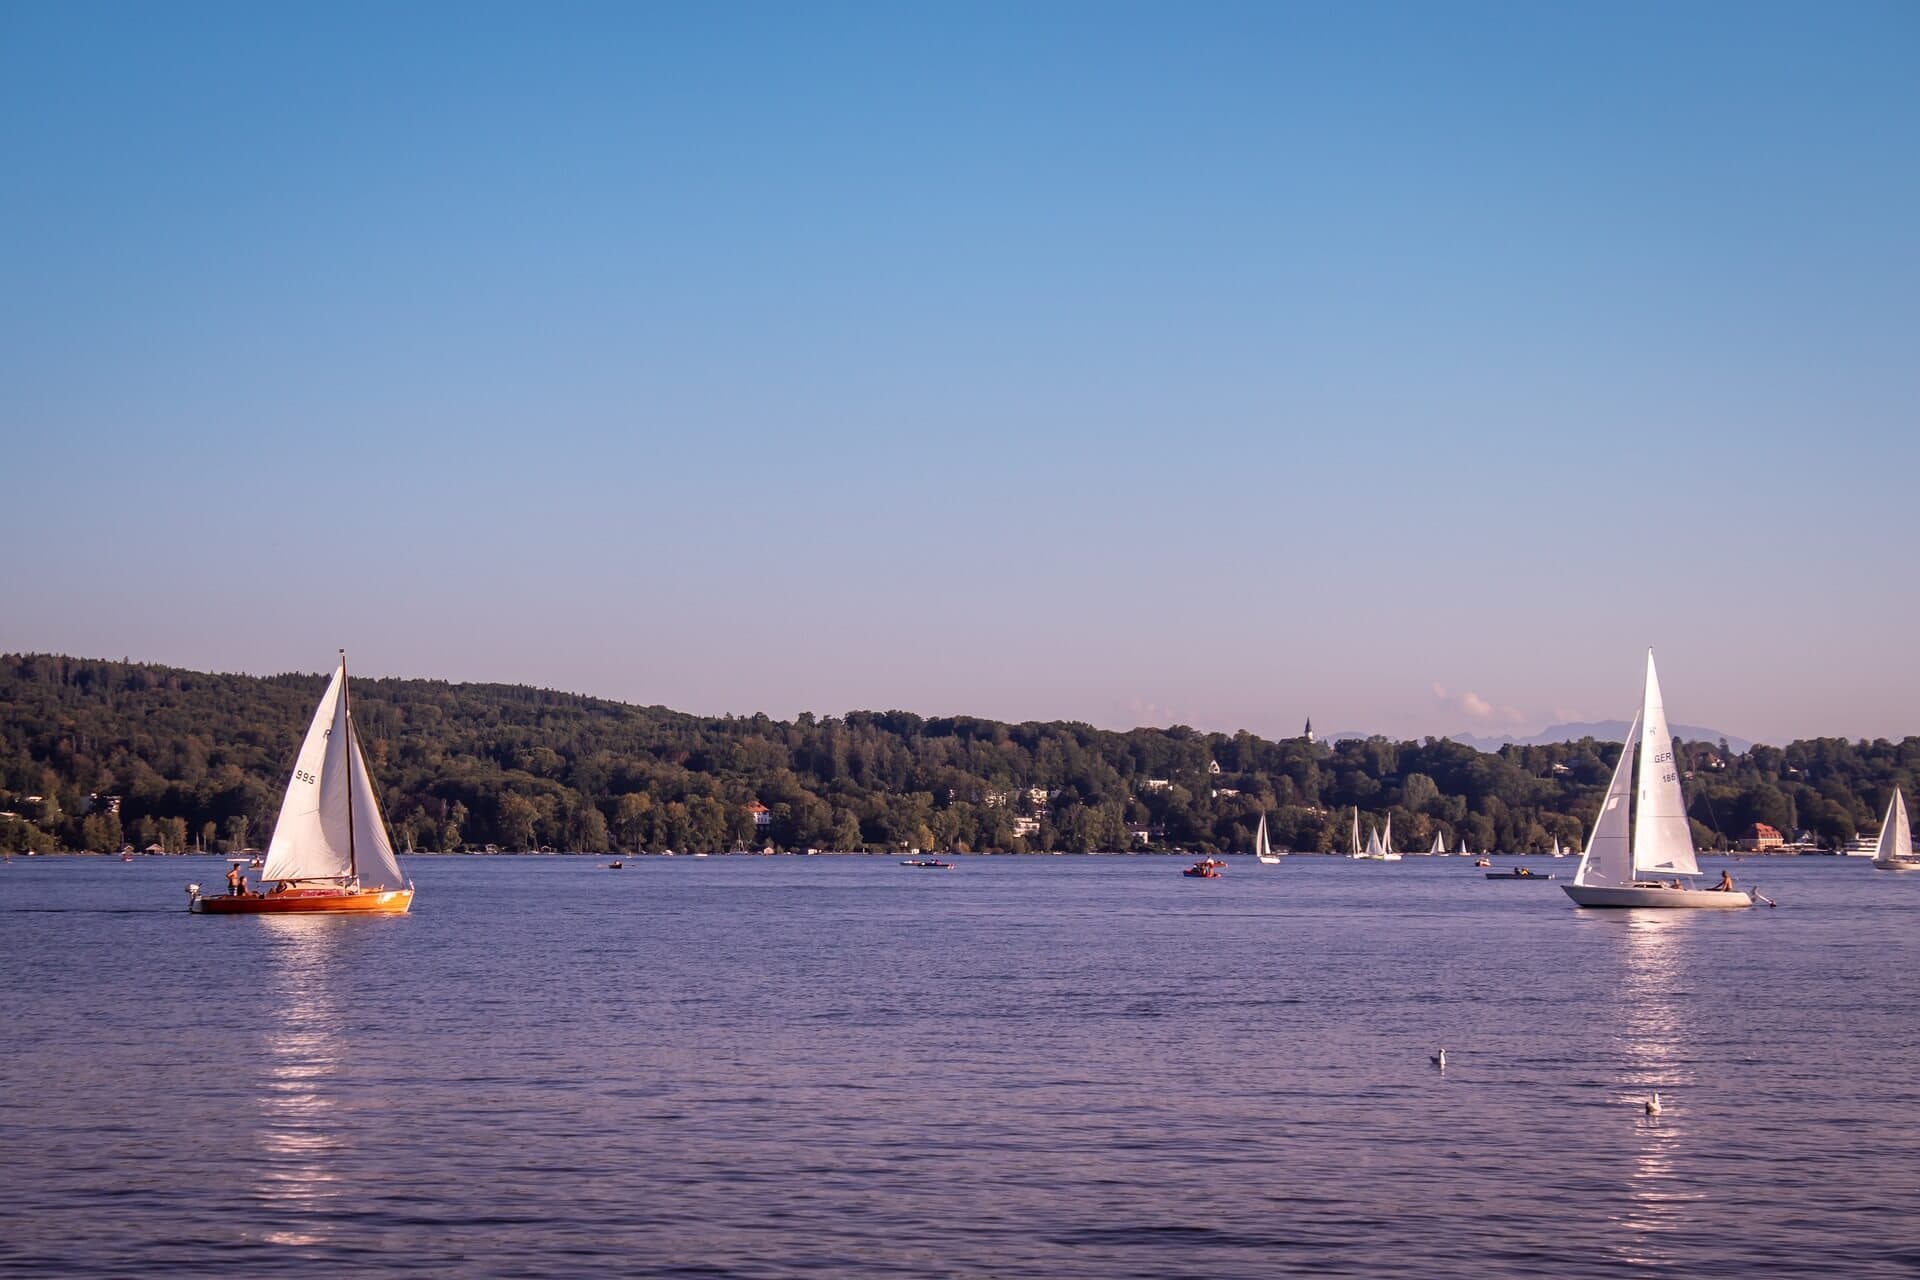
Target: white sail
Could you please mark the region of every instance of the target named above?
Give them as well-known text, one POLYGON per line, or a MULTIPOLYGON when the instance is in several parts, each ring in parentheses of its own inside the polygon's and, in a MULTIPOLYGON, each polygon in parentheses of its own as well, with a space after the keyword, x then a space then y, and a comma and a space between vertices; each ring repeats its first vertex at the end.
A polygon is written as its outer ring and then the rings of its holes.
POLYGON ((1436 831, 1432 847, 1428 852, 1429 856, 1444 856, 1445 852, 1444 840, 1442 835, 1436 831))
POLYGON ((1365 850, 1365 856, 1369 858, 1375 858, 1383 856, 1386 850, 1381 841, 1378 828, 1370 828, 1368 841, 1365 850))
MULTIPOLYGON (((398 865, 382 809, 374 791, 371 778, 354 731, 350 738, 350 760, 352 772, 353 801, 354 863, 359 882, 364 889, 400 889, 408 883, 398 865)), ((348 719, 351 732, 351 710, 348 719)))
POLYGON ((1880 863, 1913 859, 1912 833, 1902 792, 1897 786, 1882 826, 1875 854, 1875 862, 1880 863))
POLYGON ((1257 857, 1265 858, 1271 855, 1271 850, 1267 830, 1267 818, 1263 811, 1260 818, 1256 834, 1255 847, 1254 851, 1257 857))
POLYGON ((1639 722, 1637 717, 1626 736, 1617 765, 1574 878, 1575 885, 1628 886, 1634 881, 1634 860, 1631 848, 1632 831, 1630 820, 1633 763, 1639 722))
POLYGON ((1389 854, 1393 852, 1392 841, 1391 814, 1389 814, 1386 821, 1382 852, 1389 854))
POLYGON ((1672 740, 1651 649, 1648 653, 1642 720, 1638 798, 1633 841, 1633 866, 1637 874, 1699 875, 1672 740))
POLYGON ((344 660, 326 688, 304 741, 275 826, 261 878, 264 882, 341 881, 357 873, 364 888, 399 888, 404 885, 366 769, 351 728, 344 660))
POLYGON ((1353 811, 1352 830, 1350 852, 1351 856, 1358 857, 1362 852, 1362 847, 1359 836, 1360 827, 1357 806, 1356 804, 1353 811))
POLYGON ((1457 850, 1457 856, 1469 856, 1469 852, 1464 834, 1460 834, 1457 850))

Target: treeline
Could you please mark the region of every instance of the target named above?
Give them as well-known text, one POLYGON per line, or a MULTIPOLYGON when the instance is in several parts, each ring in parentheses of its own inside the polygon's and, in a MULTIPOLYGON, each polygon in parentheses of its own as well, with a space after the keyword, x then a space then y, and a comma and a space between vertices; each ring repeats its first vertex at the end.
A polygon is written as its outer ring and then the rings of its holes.
MULTIPOLYGON (((961 851, 1246 850, 1263 811, 1275 845, 1303 852, 1345 850, 1354 807, 1365 828, 1391 818, 1398 848, 1426 848, 1438 832, 1451 847, 1523 852, 1582 843, 1620 746, 1592 740, 1482 752, 1448 740, 1315 743, 1173 728, 1111 732, 1076 723, 1013 723, 892 711, 779 721, 764 716, 711 718, 515 686, 356 678, 355 720, 400 847, 428 851, 551 848, 582 851, 913 848, 961 851)), ((249 677, 39 654, 0 657, 0 849, 111 851, 124 846, 227 851, 266 845, 295 752, 326 680, 320 675, 249 677)), ((1911 790, 1920 768, 1920 737, 1893 743, 1821 739, 1733 754, 1724 744, 1678 743, 1697 845, 1722 848, 1755 821, 1836 844, 1875 827, 1895 784, 1911 790)))

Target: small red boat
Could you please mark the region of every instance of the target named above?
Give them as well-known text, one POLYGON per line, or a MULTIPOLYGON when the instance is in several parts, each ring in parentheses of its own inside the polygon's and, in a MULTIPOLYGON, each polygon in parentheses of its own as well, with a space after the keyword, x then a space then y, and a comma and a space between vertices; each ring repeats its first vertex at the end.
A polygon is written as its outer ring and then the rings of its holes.
POLYGON ((1196 863, 1182 871, 1182 876, 1197 878, 1220 878, 1220 873, 1214 860, 1210 858, 1196 863))

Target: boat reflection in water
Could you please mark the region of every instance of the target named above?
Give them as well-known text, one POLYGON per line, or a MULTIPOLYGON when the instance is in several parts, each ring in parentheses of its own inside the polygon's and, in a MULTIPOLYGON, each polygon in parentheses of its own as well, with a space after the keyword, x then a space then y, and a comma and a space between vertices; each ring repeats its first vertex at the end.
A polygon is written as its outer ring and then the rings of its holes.
POLYGON ((1618 920, 1622 975, 1617 1041, 1623 1068, 1618 1079, 1614 1104, 1624 1116, 1633 1113, 1632 1162, 1626 1181, 1628 1195, 1620 1247, 1622 1260, 1636 1266, 1664 1266, 1678 1256, 1664 1246, 1666 1236, 1700 1229, 1705 1191, 1689 1184, 1676 1168, 1686 1128, 1668 1116, 1645 1115, 1644 1104, 1658 1091, 1670 1101, 1695 1084, 1683 947, 1687 932, 1702 919, 1689 912, 1631 911, 1618 920))
POLYGON ((272 961, 263 993, 273 1021, 264 1034, 264 1088, 258 1134, 263 1158, 258 1190, 265 1203, 266 1240, 279 1245, 313 1245, 328 1242, 343 1192, 335 1168, 348 1146, 349 1132, 337 1082, 343 1058, 336 991, 341 985, 332 972, 340 920, 321 916, 270 915, 258 917, 260 927, 273 934, 272 961))

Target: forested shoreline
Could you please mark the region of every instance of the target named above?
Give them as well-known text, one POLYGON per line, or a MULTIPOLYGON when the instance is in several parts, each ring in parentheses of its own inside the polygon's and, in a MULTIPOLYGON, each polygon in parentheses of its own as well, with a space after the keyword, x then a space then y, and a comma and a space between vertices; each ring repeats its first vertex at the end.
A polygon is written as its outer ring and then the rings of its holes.
MULTIPOLYGON (((887 711, 776 721, 763 715, 712 718, 521 686, 355 678, 354 720, 400 847, 424 851, 553 848, 571 851, 898 850, 1029 852, 1139 849, 1246 850, 1263 811, 1276 846, 1303 852, 1344 850, 1356 806, 1364 827, 1391 819, 1399 848, 1424 849, 1439 832, 1449 844, 1521 853, 1583 842, 1620 745, 1592 740, 1482 752, 1446 739, 1320 743, 1172 727, 1109 731, 1077 723, 1012 723, 887 711)), ((24 851, 265 847, 296 750, 327 677, 301 674, 255 677, 44 654, 0 655, 0 849, 24 851)), ((1920 766, 1920 736, 1896 742, 1818 739, 1733 753, 1722 742, 1677 744, 1697 845, 1721 848, 1755 821, 1834 845, 1876 825, 1895 784, 1911 790, 1920 766)))

